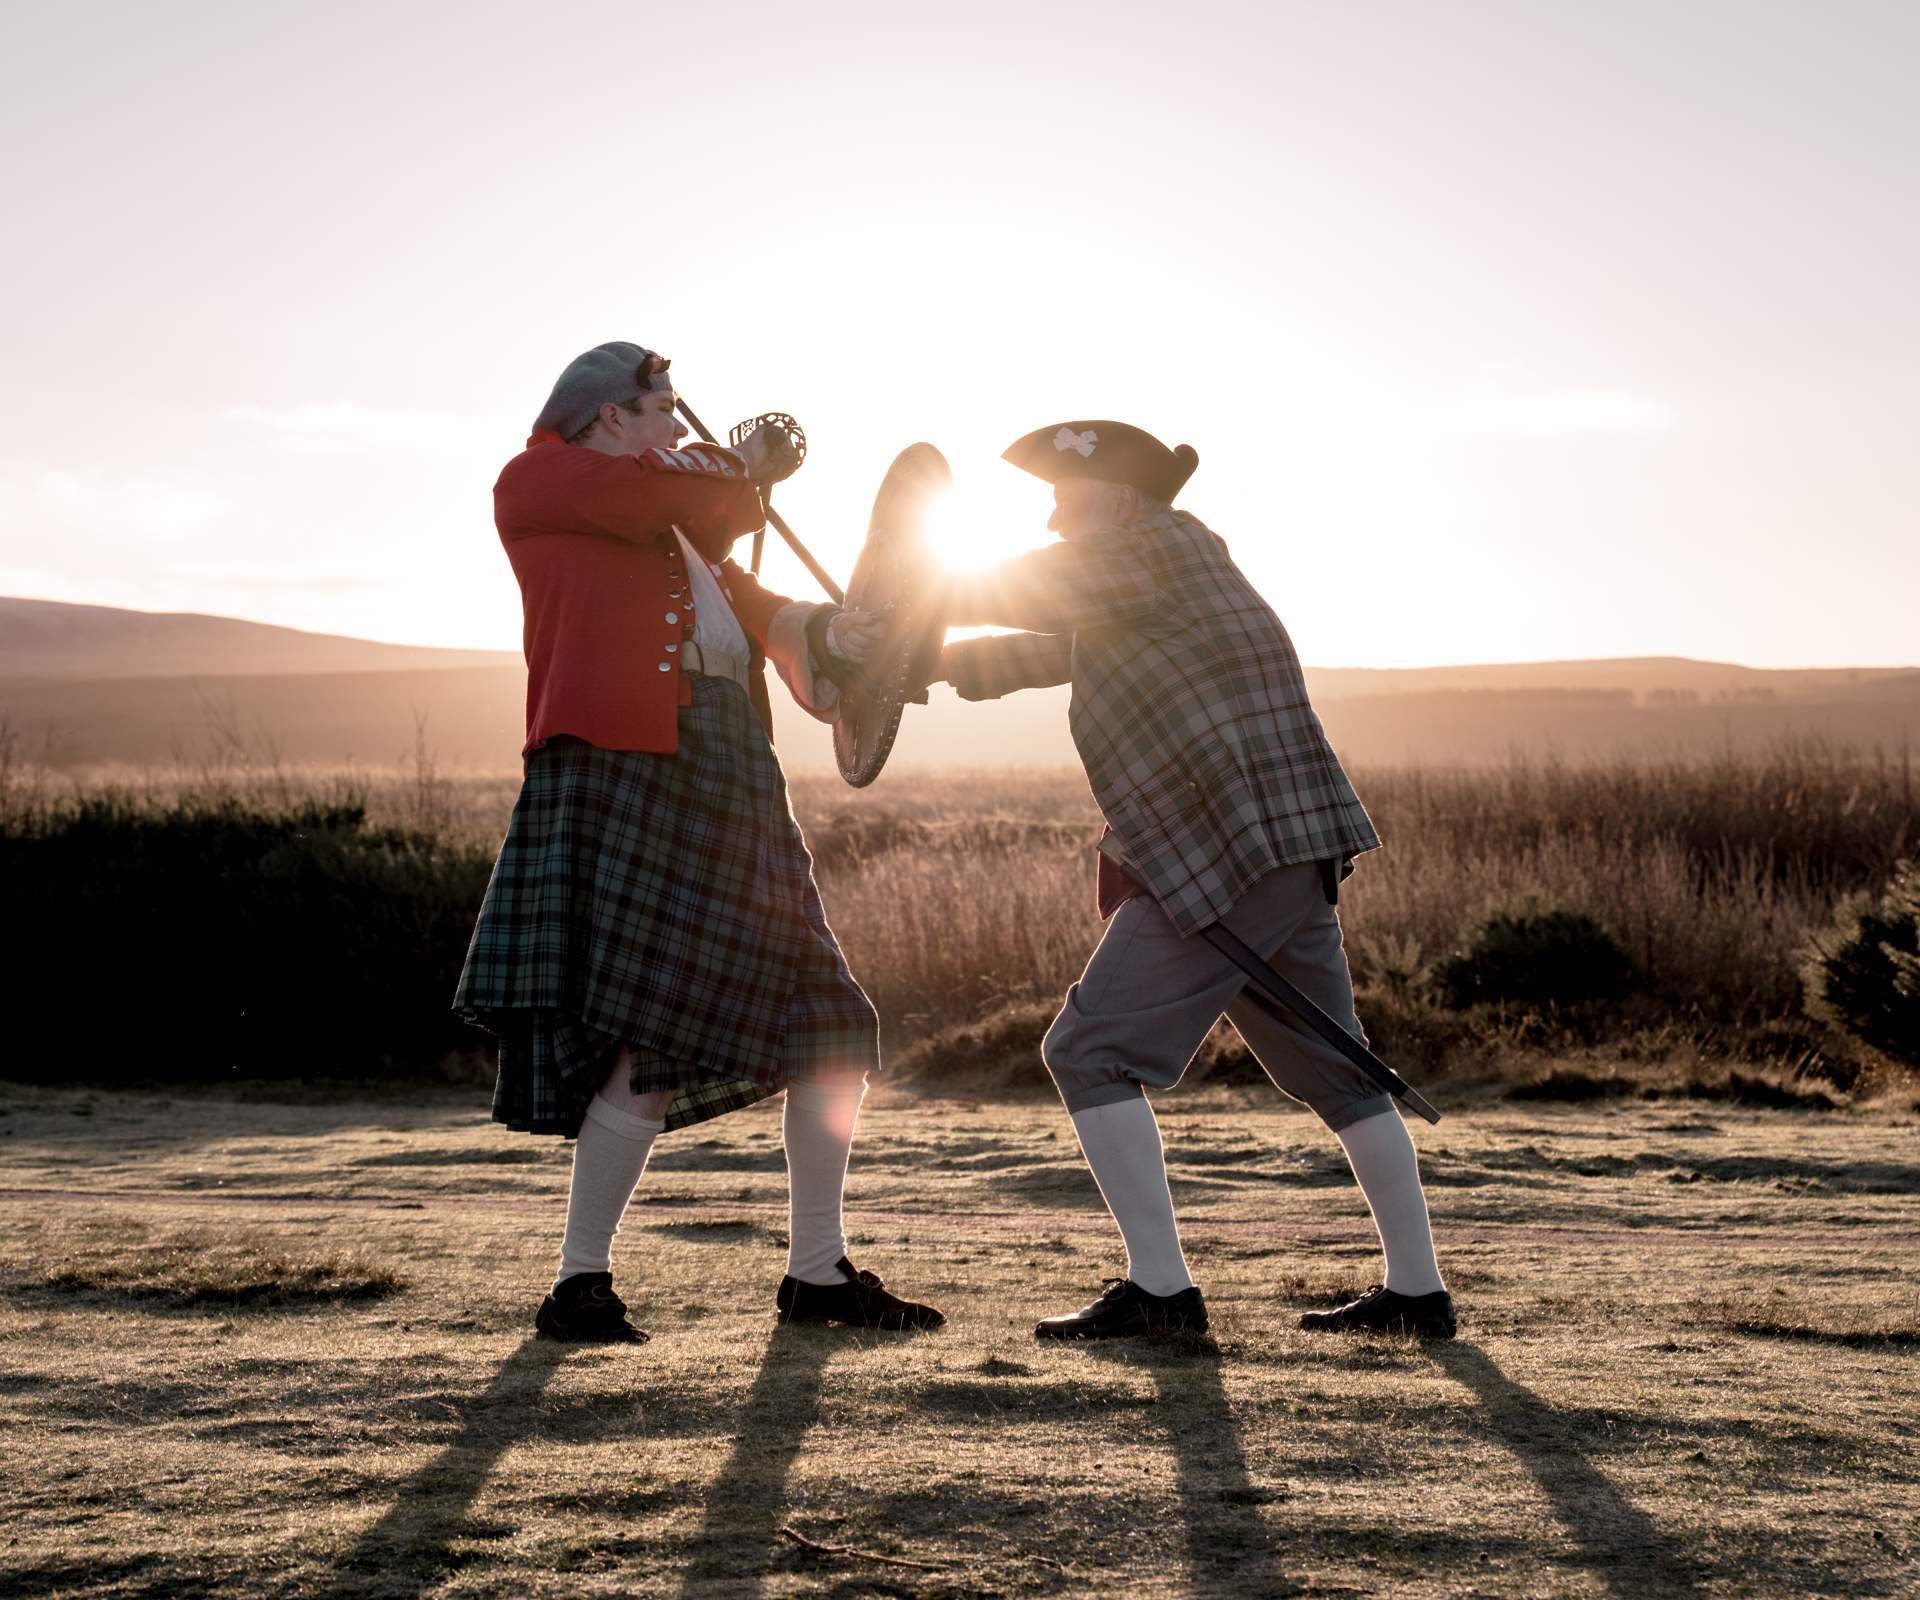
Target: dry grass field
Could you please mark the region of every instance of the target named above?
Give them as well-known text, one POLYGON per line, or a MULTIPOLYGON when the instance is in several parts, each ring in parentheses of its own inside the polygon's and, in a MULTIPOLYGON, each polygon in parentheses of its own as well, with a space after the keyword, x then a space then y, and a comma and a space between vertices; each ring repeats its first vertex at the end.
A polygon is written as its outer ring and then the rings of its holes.
POLYGON ((0 1416, 0 1593, 16 1596, 1911 1595, 1920 1585, 1920 1131, 1911 1112, 1793 1114, 1622 1103, 1568 1110, 1453 1102, 1444 1124, 1419 1132, 1443 1256, 1464 1315, 1457 1343, 1327 1339, 1296 1332, 1293 1315, 1363 1286, 1376 1261, 1369 1222, 1328 1135, 1274 1098, 1209 1087, 1160 1102, 1189 1249, 1217 1319, 1210 1340, 1051 1350, 1030 1339, 1032 1318, 1082 1301, 1123 1259, 1057 1104, 876 1091, 856 1145, 849 1216, 857 1259, 947 1307, 950 1327, 918 1338, 775 1328, 770 1305, 783 1262, 784 1180, 776 1110, 752 1110, 662 1141, 615 1253, 654 1339, 645 1348, 563 1349, 527 1337, 563 1215, 568 1149, 491 1128, 475 1093, 421 1090, 364 1103, 0 1087, 0 1416))
MULTIPOLYGON (((1464 1335, 1452 1345, 1307 1337, 1294 1317, 1365 1287, 1377 1254, 1363 1202, 1318 1123, 1239 1081, 1223 1037, 1161 1108, 1190 1251, 1217 1318, 1208 1341, 1042 1349, 1031 1321, 1088 1300, 1124 1257, 1035 1056, 1039 1029, 1098 938, 1088 848, 1099 822, 1078 773, 899 771, 864 792, 808 775, 792 784, 831 918, 881 1013, 892 1072, 865 1115, 849 1198, 856 1259, 949 1310, 950 1327, 919 1339, 774 1328, 771 1299, 783 1266, 784 1176, 775 1111, 747 1112, 662 1142, 616 1252, 655 1339, 642 1349, 564 1350, 528 1337, 563 1217, 570 1149, 492 1128, 477 1090, 387 1081, 236 1089, 155 1087, 151 1063, 204 1042, 190 982, 179 1026, 113 1013, 114 991, 89 982, 99 1054, 65 1066, 65 1020, 22 1072, 61 1083, 0 1086, 0 1596, 1526 1595, 1906 1595, 1920 1589, 1920 1104, 1911 1072, 1807 1013, 1801 974, 1849 895, 1878 887, 1920 834, 1911 760, 1805 742, 1760 756, 1356 772, 1390 848, 1366 860, 1342 898, 1361 1011, 1379 1046, 1449 1111, 1418 1139, 1464 1335), (1489 916, 1532 906, 1592 916, 1632 961, 1633 990, 1603 1006, 1447 1007, 1431 974, 1489 916)), ((0 737, 0 817, 22 855, 115 788, 120 824, 183 833, 227 806, 297 859, 313 807, 363 807, 431 917, 367 944, 343 991, 379 1041, 442 1007, 517 779, 440 771, 424 748, 409 769, 330 773, 244 759, 74 776, 24 764, 0 737), (372 998, 355 973, 432 947, 420 983, 372 998)), ((41 891, 103 893, 136 945, 152 912, 97 852, 41 891)), ((363 901, 330 923, 300 907, 279 964, 320 959, 387 906, 363 901)), ((207 856, 194 881, 240 886, 270 877, 246 853, 207 856)), ((314 1031, 341 1019, 294 996, 314 1031)))
MULTIPOLYGON (((1363 766, 1354 778, 1388 846, 1363 858, 1340 906, 1364 1020, 1388 1054, 1418 1074, 1528 1078, 1545 1057, 1586 1051, 1591 1070, 1654 1082, 1707 1081, 1737 1067, 1826 1093, 1880 1092, 1887 1074, 1803 1014, 1803 978, 1811 942, 1831 938, 1835 915, 1850 894, 1881 887, 1898 859, 1920 850, 1920 790, 1910 752, 1800 739, 1760 753, 1574 764, 1516 756, 1496 767, 1363 766), (1596 919, 1634 964, 1634 993, 1603 1015, 1558 1015, 1520 1007, 1468 1017, 1435 1009, 1429 980, 1435 963, 1465 945, 1489 916, 1528 909, 1569 911, 1596 919)), ((819 773, 791 777, 793 804, 814 855, 825 903, 855 972, 878 1006, 889 1051, 950 1059, 957 1039, 983 1083, 1026 1069, 1043 1023, 1099 938, 1090 846, 1101 825, 1083 776, 1069 770, 903 769, 860 791, 819 773)), ((88 798, 119 789, 138 807, 233 800, 270 816, 310 805, 364 804, 370 826, 399 826, 435 840, 448 865, 483 883, 518 788, 518 774, 447 773, 423 744, 409 768, 349 771, 296 768, 250 759, 237 735, 197 764, 63 774, 22 762, 0 735, 0 819, 47 817, 88 798)), ((440 934, 457 961, 470 925, 464 903, 440 934)), ((438 988, 417 1006, 441 1014, 438 988)))

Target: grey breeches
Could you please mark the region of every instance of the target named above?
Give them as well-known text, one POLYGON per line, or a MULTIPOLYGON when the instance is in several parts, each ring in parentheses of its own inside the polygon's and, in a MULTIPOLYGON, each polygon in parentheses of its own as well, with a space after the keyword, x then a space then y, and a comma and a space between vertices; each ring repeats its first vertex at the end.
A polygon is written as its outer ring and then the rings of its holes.
MULTIPOLYGON (((1180 936, 1156 902, 1144 896, 1123 903, 1043 1041, 1042 1056, 1070 1112, 1139 1096, 1145 1089, 1175 1086, 1211 1028, 1226 1014, 1278 1089, 1310 1106, 1334 1131, 1391 1109, 1391 1099, 1332 1047, 1303 1027, 1274 1019, 1244 996, 1245 975, 1199 936, 1180 936)), ((1358 1039, 1366 1039, 1354 1011, 1351 983, 1336 908, 1327 903, 1316 865, 1282 867, 1253 885, 1223 921, 1358 1039)))

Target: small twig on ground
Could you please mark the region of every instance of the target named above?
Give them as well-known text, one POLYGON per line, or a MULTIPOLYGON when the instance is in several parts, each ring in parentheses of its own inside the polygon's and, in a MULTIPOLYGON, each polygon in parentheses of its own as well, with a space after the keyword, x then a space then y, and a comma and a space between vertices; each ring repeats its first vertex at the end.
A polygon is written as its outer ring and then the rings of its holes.
POLYGON ((817 1553, 841 1556, 895 1566, 926 1570, 943 1570, 951 1563, 931 1562, 891 1556, 846 1545, 823 1543, 806 1537, 790 1525, 783 1525, 779 1530, 782 1535, 801 1548, 817 1553))

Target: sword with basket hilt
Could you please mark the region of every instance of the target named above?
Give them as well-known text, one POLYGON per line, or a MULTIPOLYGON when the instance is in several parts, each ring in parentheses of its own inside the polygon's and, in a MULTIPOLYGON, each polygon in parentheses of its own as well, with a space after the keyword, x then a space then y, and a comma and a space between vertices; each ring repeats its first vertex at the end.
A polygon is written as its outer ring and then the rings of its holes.
MULTIPOLYGON (((779 532, 797 557, 836 604, 845 606, 845 593, 796 535, 786 521, 770 504, 771 487, 763 487, 762 502, 767 522, 779 532)), ((804 461, 807 449, 806 437, 795 417, 783 412, 769 412, 740 422, 730 430, 729 444, 737 449, 754 430, 764 425, 779 426, 787 435, 798 458, 793 471, 804 461)), ((676 396, 677 408, 703 442, 716 445, 720 442, 683 398, 676 396)), ((750 570, 757 578, 764 553, 764 528, 755 533, 750 570)))
MULTIPOLYGON (((770 503, 770 486, 760 489, 766 518, 837 606, 873 612, 888 619, 888 632, 873 656, 856 668, 833 662, 829 655, 822 665, 841 693, 833 733, 836 761, 844 779, 856 788, 872 782, 888 759, 905 704, 926 702, 925 685, 932 672, 944 630, 939 616, 937 566, 924 545, 924 522, 929 500, 952 484, 951 469, 933 445, 919 442, 898 454, 877 492, 866 540, 847 589, 843 591, 770 503)), ((736 424, 728 437, 736 449, 757 428, 770 424, 784 431, 798 458, 805 460, 806 434, 790 413, 768 412, 736 424)), ((717 439, 683 397, 676 395, 677 410, 703 442, 718 445, 717 439)), ((750 570, 758 576, 764 550, 764 528, 754 536, 750 570)))

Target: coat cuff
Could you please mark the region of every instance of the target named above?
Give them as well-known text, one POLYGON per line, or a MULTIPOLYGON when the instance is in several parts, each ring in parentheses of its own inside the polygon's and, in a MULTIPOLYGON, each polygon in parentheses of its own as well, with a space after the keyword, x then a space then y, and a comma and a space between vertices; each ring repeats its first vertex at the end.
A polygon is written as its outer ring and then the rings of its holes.
POLYGON ((802 709, 819 721, 830 723, 838 719, 839 688, 822 672, 816 672, 807 637, 807 625, 817 611, 835 608, 795 601, 782 606, 773 616, 767 629, 766 654, 802 709))

